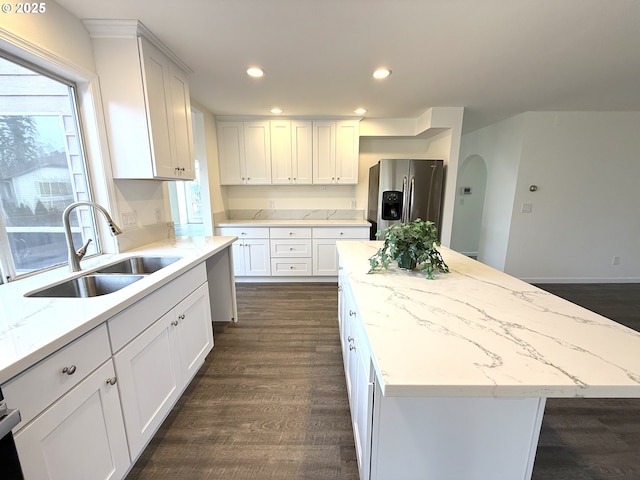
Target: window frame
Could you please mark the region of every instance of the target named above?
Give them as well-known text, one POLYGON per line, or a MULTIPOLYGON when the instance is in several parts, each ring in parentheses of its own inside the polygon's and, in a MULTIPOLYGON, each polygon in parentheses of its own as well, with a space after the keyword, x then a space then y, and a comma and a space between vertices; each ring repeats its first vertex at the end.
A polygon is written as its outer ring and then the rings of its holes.
MULTIPOLYGON (((58 82, 66 86, 68 91, 71 114, 74 118, 77 135, 77 142, 78 154, 82 159, 83 172, 87 189, 86 197, 81 200, 95 201, 92 170, 92 166, 86 146, 86 139, 81 105, 82 99, 81 89, 77 82, 36 63, 29 61, 2 48, 2 44, 0 42, 0 57, 43 76, 58 82)), ((59 263, 48 267, 23 273, 17 273, 6 226, 3 215, 0 215, 0 284, 9 282, 65 266, 66 262, 59 263)), ((95 234, 93 240, 96 252, 84 258, 90 258, 104 254, 102 238, 104 238, 104 231, 96 220, 94 211, 89 209, 92 227, 95 234)), ((22 114, 23 115, 56 115, 48 112, 27 112, 22 114)), ((20 113, 12 113, 9 115, 20 115, 20 113)))

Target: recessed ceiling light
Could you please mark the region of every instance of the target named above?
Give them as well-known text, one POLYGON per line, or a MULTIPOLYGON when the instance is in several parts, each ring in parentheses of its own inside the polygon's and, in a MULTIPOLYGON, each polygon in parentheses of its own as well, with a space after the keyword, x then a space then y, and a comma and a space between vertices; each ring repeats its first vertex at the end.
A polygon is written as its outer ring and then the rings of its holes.
POLYGON ((391 75, 391 70, 387 68, 377 68, 373 73, 373 77, 377 79, 382 79, 386 78, 391 75))
POLYGON ((356 108, 358 109, 354 110, 354 113, 361 115, 365 114, 367 111, 366 109, 362 108, 356 108))
POLYGON ((283 113, 283 110, 277 107, 275 107, 270 110, 272 114, 279 114, 283 113))
POLYGON ((246 72, 249 76, 257 78, 264 76, 264 71, 261 69, 257 67, 249 67, 246 72))

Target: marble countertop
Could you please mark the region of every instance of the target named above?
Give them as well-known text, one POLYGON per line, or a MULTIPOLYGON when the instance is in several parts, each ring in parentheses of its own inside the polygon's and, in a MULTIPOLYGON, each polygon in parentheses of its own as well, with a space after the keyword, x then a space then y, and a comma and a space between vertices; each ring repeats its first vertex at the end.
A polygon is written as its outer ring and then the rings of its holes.
POLYGON ((105 255, 81 261, 83 272, 70 273, 66 266, 42 273, 0 286, 0 384, 14 376, 134 303, 231 244, 238 237, 221 236, 217 237, 182 237, 155 243, 117 255, 105 255), (178 256, 182 259, 116 292, 106 295, 89 298, 26 298, 25 294, 51 284, 60 282, 125 258, 139 255, 178 256))
POLYGON ((370 227, 370 223, 365 220, 336 220, 308 219, 291 220, 293 219, 266 219, 260 220, 247 219, 243 220, 227 220, 221 221, 216 224, 217 227, 249 227, 253 226, 272 227, 324 227, 370 227))
POLYGON ((363 241, 338 242, 340 261, 353 292, 371 347, 374 366, 384 394, 391 396, 557 397, 640 397, 640 333, 444 247, 438 248, 452 272, 437 275, 435 280, 427 280, 422 273, 405 271, 396 268, 370 274, 368 260, 382 243, 363 241))

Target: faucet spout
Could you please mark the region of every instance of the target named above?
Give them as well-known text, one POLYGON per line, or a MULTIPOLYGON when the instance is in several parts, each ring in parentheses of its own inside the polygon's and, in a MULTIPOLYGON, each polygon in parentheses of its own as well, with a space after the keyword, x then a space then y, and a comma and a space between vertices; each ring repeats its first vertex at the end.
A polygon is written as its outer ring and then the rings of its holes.
POLYGON ((65 236, 68 252, 68 262, 70 271, 76 272, 81 270, 80 261, 86 252, 86 247, 89 241, 80 252, 76 253, 73 243, 69 216, 72 210, 79 206, 86 206, 91 207, 101 212, 105 218, 114 236, 123 233, 121 229, 117 226, 105 208, 95 202, 83 201, 75 202, 67 206, 62 215, 62 218, 65 231, 65 236))

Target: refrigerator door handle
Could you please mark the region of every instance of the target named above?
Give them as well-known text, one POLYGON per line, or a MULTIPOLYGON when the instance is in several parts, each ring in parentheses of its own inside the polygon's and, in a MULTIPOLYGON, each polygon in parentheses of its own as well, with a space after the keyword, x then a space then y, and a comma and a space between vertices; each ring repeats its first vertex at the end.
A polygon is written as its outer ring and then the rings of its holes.
POLYGON ((411 217, 412 215, 414 196, 415 176, 412 176, 411 179, 410 183, 408 199, 409 201, 407 211, 407 217, 406 222, 409 222, 413 220, 411 217))
POLYGON ((402 194, 402 199, 403 201, 402 208, 401 223, 405 223, 407 220, 408 208, 407 210, 408 202, 408 180, 406 176, 403 177, 402 194))

